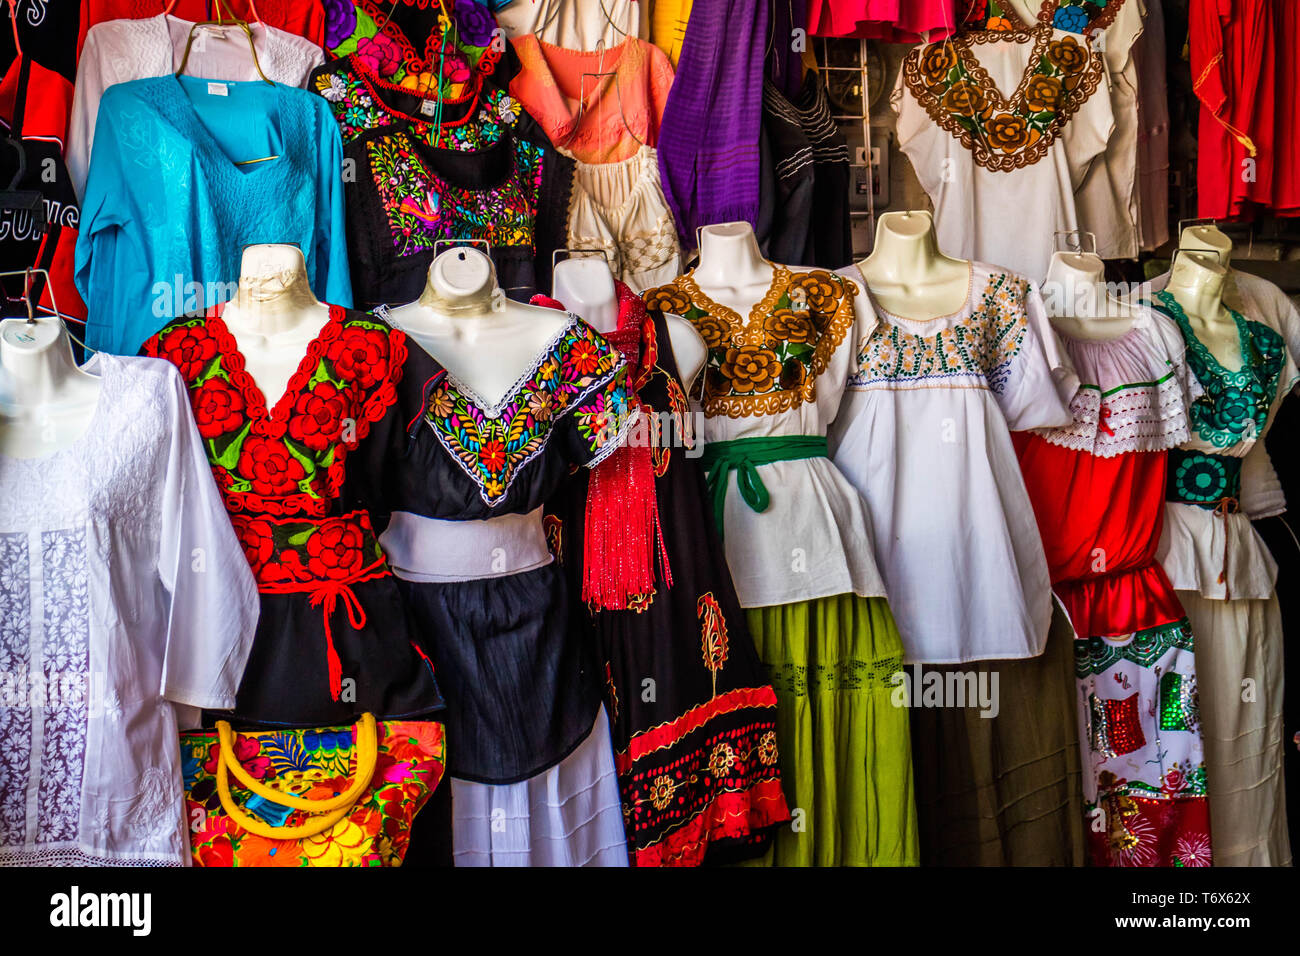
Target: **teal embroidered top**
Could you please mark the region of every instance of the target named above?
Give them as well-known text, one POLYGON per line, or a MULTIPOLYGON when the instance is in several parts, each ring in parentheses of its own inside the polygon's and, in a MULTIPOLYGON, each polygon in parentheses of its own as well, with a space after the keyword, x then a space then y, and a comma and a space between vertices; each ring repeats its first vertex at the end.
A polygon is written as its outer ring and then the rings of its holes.
POLYGON ((1244 318, 1241 314, 1228 309, 1237 328, 1243 365, 1237 372, 1226 369, 1196 336, 1183 309, 1169 292, 1159 292, 1154 303, 1178 324, 1187 346, 1186 361, 1205 391, 1191 406, 1191 423, 1197 438, 1214 448, 1227 449, 1263 433, 1271 405, 1276 397, 1279 380, 1286 362, 1285 344, 1280 334, 1267 326, 1244 318))

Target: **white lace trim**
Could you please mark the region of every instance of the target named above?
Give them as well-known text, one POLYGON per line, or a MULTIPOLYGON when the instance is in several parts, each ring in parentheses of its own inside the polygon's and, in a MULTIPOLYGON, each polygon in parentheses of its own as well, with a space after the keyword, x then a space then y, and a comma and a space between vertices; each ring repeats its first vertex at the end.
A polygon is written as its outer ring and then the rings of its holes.
POLYGON ((64 867, 71 866, 177 868, 186 865, 172 857, 153 856, 143 857, 113 857, 87 852, 76 846, 62 846, 29 851, 15 850, 0 848, 0 867, 64 867))
POLYGON ((1072 425, 1035 431, 1051 444, 1105 458, 1127 453, 1165 451, 1179 446, 1189 439, 1188 419, 1183 390, 1171 373, 1158 383, 1146 383, 1122 387, 1103 396, 1097 387, 1083 385, 1071 401, 1072 425))

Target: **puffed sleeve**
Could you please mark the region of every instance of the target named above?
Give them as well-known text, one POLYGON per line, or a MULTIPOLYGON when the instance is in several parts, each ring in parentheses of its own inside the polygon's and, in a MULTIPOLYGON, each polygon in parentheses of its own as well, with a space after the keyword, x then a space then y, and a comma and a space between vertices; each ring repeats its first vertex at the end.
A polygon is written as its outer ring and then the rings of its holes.
POLYGON ((161 695, 184 708, 230 709, 235 705, 235 695, 251 649, 259 612, 259 597, 252 571, 234 531, 211 472, 180 375, 173 366, 165 366, 170 386, 166 394, 172 439, 167 458, 165 481, 159 506, 162 520, 157 570, 168 595, 169 607, 161 695))
POLYGON ((1012 321, 998 322, 998 338, 989 344, 990 358, 986 373, 990 388, 1012 431, 1066 426, 1073 422, 1070 402, 1079 385, 1078 377, 1047 317, 1040 293, 1033 284, 1024 279, 1004 276, 1004 281, 997 290, 989 293, 996 301, 999 313, 1012 321))

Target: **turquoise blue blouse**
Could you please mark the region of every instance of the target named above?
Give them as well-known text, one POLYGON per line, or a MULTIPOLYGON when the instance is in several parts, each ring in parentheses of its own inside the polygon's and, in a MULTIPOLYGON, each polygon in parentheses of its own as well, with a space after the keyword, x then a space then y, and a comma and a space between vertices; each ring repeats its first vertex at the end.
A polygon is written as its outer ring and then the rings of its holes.
POLYGON ((233 298, 244 245, 257 243, 293 243, 304 251, 312 290, 321 301, 351 308, 352 296, 346 250, 341 137, 325 101, 308 91, 258 81, 218 82, 192 77, 167 75, 111 86, 101 98, 75 256, 75 282, 88 308, 87 345, 115 354, 135 354, 144 341, 171 318, 233 298), (237 161, 270 156, 279 158, 242 165, 237 161))

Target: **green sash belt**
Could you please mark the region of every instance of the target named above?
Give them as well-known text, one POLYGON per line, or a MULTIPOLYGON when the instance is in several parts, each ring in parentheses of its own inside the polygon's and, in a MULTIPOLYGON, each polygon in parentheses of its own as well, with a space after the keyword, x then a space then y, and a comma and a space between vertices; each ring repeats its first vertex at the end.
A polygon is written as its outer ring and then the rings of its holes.
POLYGON ((742 497, 752 510, 760 513, 766 510, 771 497, 758 472, 758 466, 784 461, 802 460, 829 456, 826 436, 796 436, 759 437, 705 443, 702 459, 719 534, 723 534, 724 507, 731 471, 737 472, 737 485, 742 497))

